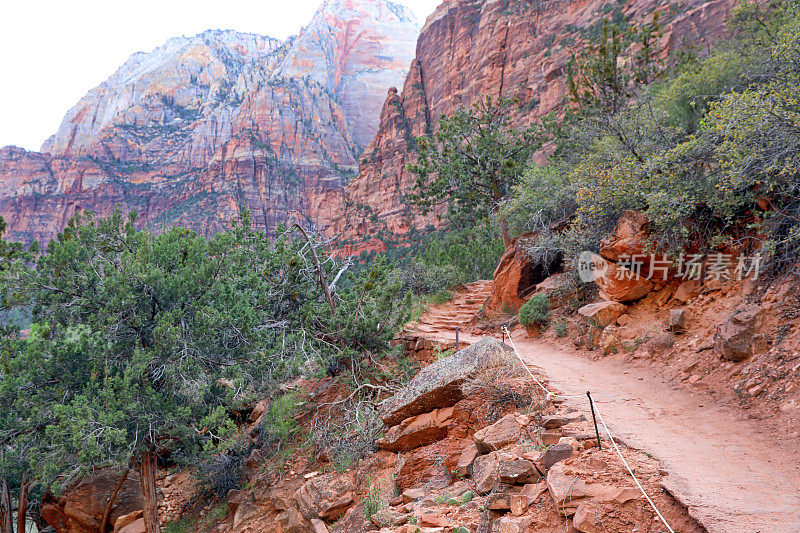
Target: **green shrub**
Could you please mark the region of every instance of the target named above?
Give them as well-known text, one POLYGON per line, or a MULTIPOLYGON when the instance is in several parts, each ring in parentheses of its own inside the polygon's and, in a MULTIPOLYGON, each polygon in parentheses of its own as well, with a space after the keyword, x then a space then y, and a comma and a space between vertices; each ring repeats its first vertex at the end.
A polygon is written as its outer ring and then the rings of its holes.
POLYGON ((276 398, 270 403, 266 414, 263 418, 260 427, 260 435, 266 445, 270 445, 289 441, 296 426, 296 422, 293 418, 299 413, 299 405, 300 395, 296 392, 290 392, 276 398))
POLYGON ((560 319, 555 321, 553 325, 553 329, 557 337, 562 338, 567 336, 568 332, 566 319, 560 319))
POLYGON ((546 294, 540 293, 532 296, 520 309, 519 316, 520 322, 525 326, 536 326, 542 328, 546 328, 550 320, 550 305, 546 294))

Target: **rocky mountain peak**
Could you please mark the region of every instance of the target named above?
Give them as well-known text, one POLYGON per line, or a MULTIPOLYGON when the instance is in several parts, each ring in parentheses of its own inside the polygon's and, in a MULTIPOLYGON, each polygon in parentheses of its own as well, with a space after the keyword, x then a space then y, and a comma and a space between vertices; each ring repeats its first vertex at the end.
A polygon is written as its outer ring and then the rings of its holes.
POLYGON ((42 153, 0 153, 0 212, 9 223, 9 236, 26 242, 35 238, 47 243, 75 213, 89 209, 104 215, 117 206, 139 210, 141 223, 157 227, 179 224, 205 233, 224 230, 245 206, 255 213, 254 223, 269 232, 286 219, 312 219, 324 225, 346 181, 357 170, 357 157, 376 132, 385 89, 402 81, 412 58, 419 27, 409 10, 386 0, 327 0, 300 34, 281 41, 266 36, 214 29, 194 36, 174 37, 152 51, 135 53, 108 79, 88 92, 65 116, 57 132, 42 145, 42 153))
POLYGON ((314 15, 310 24, 304 28, 286 57, 276 71, 275 76, 307 78, 319 83, 342 101, 345 115, 352 128, 354 141, 362 148, 374 137, 377 130, 379 113, 387 87, 401 84, 413 56, 419 25, 414 15, 408 8, 387 0, 326 0, 314 15))

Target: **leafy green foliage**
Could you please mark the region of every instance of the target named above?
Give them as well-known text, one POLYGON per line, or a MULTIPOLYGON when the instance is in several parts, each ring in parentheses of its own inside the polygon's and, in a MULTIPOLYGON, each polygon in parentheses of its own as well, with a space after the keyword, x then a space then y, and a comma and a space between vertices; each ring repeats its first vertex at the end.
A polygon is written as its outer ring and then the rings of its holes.
MULTIPOLYGON (((423 137, 418 138, 419 157, 417 163, 408 167, 417 177, 415 193, 410 197, 415 204, 422 207, 424 212, 441 204, 447 205, 449 220, 456 222, 486 220, 497 211, 499 204, 506 196, 524 170, 532 154, 541 144, 535 128, 515 129, 510 124, 510 116, 515 102, 505 98, 497 100, 487 95, 469 109, 459 109, 452 114, 441 118, 435 138, 423 137)), ((501 218, 501 232, 507 245, 507 231, 501 218)))
MULTIPOLYGON (((336 312, 321 297, 314 266, 308 261, 307 243, 292 240, 287 232, 273 242, 250 228, 247 213, 232 230, 208 238, 178 227, 156 234, 136 229, 136 215, 116 212, 104 220, 87 213, 73 219, 32 268, 17 256, 2 272, 3 303, 32 309, 33 324, 28 339, 7 335, 0 373, 0 475, 18 481, 23 470, 34 472, 42 487, 57 491, 77 475, 101 465, 126 465, 142 451, 156 447, 169 450, 169 461, 197 467, 210 491, 220 494, 235 486, 250 444, 242 440, 234 414, 258 397, 268 396, 275 384, 305 369, 325 368, 330 361, 346 359, 359 366, 361 354, 387 351, 396 327, 408 316, 401 308, 400 283, 389 279, 385 263, 378 261, 335 295, 336 312)), ((292 396, 274 399, 262 430, 277 440, 292 434, 292 396)), ((326 256, 323 266, 328 276, 338 267, 336 259, 326 256)))
POLYGON ((674 255, 686 250, 699 252, 722 248, 765 253, 773 270, 789 269, 800 246, 800 211, 798 169, 798 100, 800 9, 795 1, 764 4, 744 3, 733 15, 734 36, 700 59, 691 49, 674 59, 672 71, 650 63, 651 74, 641 74, 645 38, 651 42, 660 30, 657 19, 639 31, 624 30, 609 23, 598 40, 590 45, 584 57, 573 60, 568 87, 573 108, 562 124, 549 127, 556 149, 545 166, 526 171, 502 210, 515 232, 538 231, 541 244, 565 250, 567 262, 583 249, 595 249, 626 209, 644 211, 652 222, 651 247, 674 255), (636 79, 649 84, 635 86, 636 79))
POLYGON ((549 323, 550 317, 550 305, 546 294, 542 293, 538 293, 531 296, 521 307, 519 313, 519 319, 522 324, 526 326, 536 326, 542 328, 546 327, 549 323))

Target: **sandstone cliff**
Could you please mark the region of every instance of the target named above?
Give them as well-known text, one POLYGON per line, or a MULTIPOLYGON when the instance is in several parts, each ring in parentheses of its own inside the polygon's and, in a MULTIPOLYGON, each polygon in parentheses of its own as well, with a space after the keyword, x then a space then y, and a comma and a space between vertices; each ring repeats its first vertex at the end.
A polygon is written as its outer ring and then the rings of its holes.
POLYGON ((415 158, 413 138, 434 129, 441 115, 473 103, 482 95, 505 96, 519 99, 520 105, 516 121, 523 124, 560 108, 564 94, 564 68, 568 59, 601 29, 603 18, 625 16, 635 21, 645 19, 658 9, 664 29, 661 45, 665 51, 674 51, 688 42, 702 48, 719 38, 725 30, 725 21, 735 1, 731 0, 642 0, 610 2, 599 0, 446 0, 428 18, 417 43, 417 51, 401 93, 391 88, 382 110, 378 132, 361 157, 359 175, 346 186, 343 202, 361 208, 357 218, 352 210, 334 220, 331 233, 343 232, 358 242, 373 239, 384 231, 399 233, 437 221, 435 217, 424 218, 409 212, 403 198, 416 180, 406 168, 415 158))
POLYGON ((271 234, 282 221, 304 219, 325 224, 348 177, 355 174, 361 148, 376 132, 384 88, 403 80, 419 28, 408 10, 387 0, 326 0, 300 35, 283 42, 263 36, 226 31, 208 31, 193 37, 174 38, 152 52, 134 54, 113 76, 91 91, 66 115, 58 131, 35 154, 11 146, 0 150, 0 213, 9 223, 9 236, 15 240, 48 242, 77 211, 92 210, 103 215, 117 206, 139 210, 141 223, 157 228, 177 224, 206 233, 226 228, 244 206, 250 208, 255 225, 271 234))

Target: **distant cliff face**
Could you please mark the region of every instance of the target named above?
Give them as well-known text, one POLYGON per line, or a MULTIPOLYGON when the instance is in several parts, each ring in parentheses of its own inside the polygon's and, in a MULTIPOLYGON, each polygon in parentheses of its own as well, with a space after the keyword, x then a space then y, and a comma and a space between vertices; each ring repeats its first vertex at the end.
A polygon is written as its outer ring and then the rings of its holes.
POLYGON ((645 19, 658 9, 664 28, 662 46, 663 50, 676 51, 686 42, 703 48, 724 35, 726 20, 736 0, 635 0, 631 1, 581 0, 445 0, 427 20, 419 36, 416 56, 400 93, 395 89, 390 90, 381 113, 378 132, 361 157, 359 174, 347 185, 342 203, 361 207, 358 213, 348 210, 346 215, 335 218, 329 231, 351 237, 357 242, 369 241, 381 232, 404 233, 410 228, 438 222, 434 217, 424 218, 410 211, 403 198, 416 181, 406 168, 415 158, 413 138, 435 129, 441 115, 475 102, 483 95, 515 97, 523 104, 514 121, 523 124, 559 108, 563 101, 566 61, 602 28, 603 18, 623 14, 635 21, 645 19))
POLYGON ((49 241, 75 213, 89 209, 104 215, 117 206, 138 209, 142 224, 157 228, 177 224, 207 233, 227 228, 243 207, 250 208, 255 226, 271 233, 281 221, 306 219, 326 225, 340 205, 341 188, 356 171, 361 148, 374 136, 386 87, 402 82, 413 54, 413 45, 419 28, 408 10, 387 0, 327 0, 300 35, 283 42, 266 37, 227 31, 209 31, 197 36, 174 38, 150 53, 135 53, 112 77, 86 95, 65 117, 56 134, 43 144, 41 154, 10 147, 0 149, 0 214, 8 221, 10 239, 49 241))

